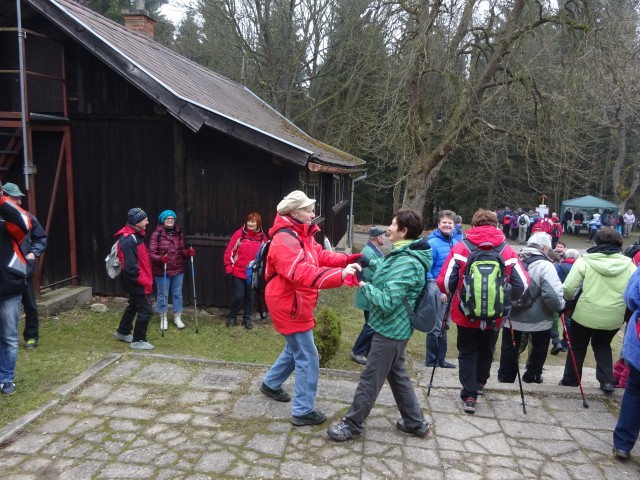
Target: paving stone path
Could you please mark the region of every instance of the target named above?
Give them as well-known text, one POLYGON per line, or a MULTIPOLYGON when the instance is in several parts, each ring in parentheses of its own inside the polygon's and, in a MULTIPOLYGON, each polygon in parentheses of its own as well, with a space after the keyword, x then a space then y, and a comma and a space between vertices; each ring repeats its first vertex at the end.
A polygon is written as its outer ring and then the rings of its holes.
POLYGON ((330 418, 324 426, 296 428, 290 424, 290 403, 277 403, 257 391, 267 367, 202 361, 157 355, 129 353, 111 356, 57 392, 60 398, 0 431, 2 479, 197 479, 240 478, 344 479, 420 478, 436 479, 613 479, 640 479, 640 449, 636 448, 630 461, 622 463, 611 455, 612 430, 616 421, 621 392, 606 398, 596 386, 593 370, 586 369, 584 382, 590 409, 584 409, 578 389, 556 386, 562 369, 548 367, 543 385, 525 385, 527 414, 523 415, 517 383, 511 385, 488 383, 485 396, 480 397, 475 415, 464 414, 458 395, 457 371, 438 369, 429 398, 426 394, 431 370, 414 364, 419 398, 434 434, 425 440, 403 434, 394 428, 398 414, 391 392, 386 386, 366 423, 367 431, 361 439, 343 443, 335 443, 326 436, 326 427, 340 419, 350 404, 359 377, 354 372, 322 371, 316 406, 330 418))

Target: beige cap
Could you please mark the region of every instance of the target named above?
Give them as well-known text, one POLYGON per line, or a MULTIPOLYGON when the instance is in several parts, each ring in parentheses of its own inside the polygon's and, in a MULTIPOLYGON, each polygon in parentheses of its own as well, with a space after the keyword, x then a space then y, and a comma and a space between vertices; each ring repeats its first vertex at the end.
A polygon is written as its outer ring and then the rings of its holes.
POLYGON ((299 190, 297 190, 288 194, 277 206, 277 210, 279 214, 285 215, 290 213, 291 211, 309 206, 315 204, 315 199, 311 199, 307 197, 305 193, 299 190))

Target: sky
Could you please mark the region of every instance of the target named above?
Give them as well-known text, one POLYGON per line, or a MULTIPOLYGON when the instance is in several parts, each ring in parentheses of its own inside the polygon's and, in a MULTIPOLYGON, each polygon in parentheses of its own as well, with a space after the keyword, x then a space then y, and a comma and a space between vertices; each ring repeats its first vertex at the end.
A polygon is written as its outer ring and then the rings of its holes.
POLYGON ((183 16, 184 11, 186 7, 190 2, 190 0, 169 0, 167 4, 161 7, 160 11, 176 25, 180 22, 183 16))

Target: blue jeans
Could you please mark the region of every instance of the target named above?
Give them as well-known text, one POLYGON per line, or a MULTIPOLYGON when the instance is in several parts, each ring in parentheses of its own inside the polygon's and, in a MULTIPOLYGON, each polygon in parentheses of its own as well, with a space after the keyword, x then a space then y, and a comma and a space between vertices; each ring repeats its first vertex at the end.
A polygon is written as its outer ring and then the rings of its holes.
POLYGON ((317 390, 319 369, 319 356, 314 341, 313 330, 284 335, 286 343, 285 348, 265 376, 263 381, 266 386, 275 390, 280 389, 284 383, 295 370, 295 384, 292 411, 292 415, 301 416, 310 413, 314 408, 314 403, 317 390))
POLYGON ((156 311, 159 313, 167 313, 168 309, 168 294, 170 291, 172 300, 173 310, 174 313, 181 313, 183 310, 183 297, 182 290, 184 274, 182 273, 172 277, 166 276, 166 286, 165 288, 164 276, 154 276, 157 290, 157 300, 156 311))
POLYGON ((615 448, 628 452, 633 449, 638 438, 640 430, 640 371, 631 365, 629 365, 629 376, 626 388, 623 396, 620 414, 618 421, 613 434, 613 440, 615 448))
POLYGON ((0 383, 13 382, 17 360, 18 346, 18 328, 19 308, 22 296, 20 293, 0 300, 0 383))
POLYGON ((368 324, 369 315, 370 315, 369 311, 365 310, 364 313, 365 322, 359 335, 352 349, 352 353, 355 355, 367 355, 370 349, 373 336, 375 332, 368 324))

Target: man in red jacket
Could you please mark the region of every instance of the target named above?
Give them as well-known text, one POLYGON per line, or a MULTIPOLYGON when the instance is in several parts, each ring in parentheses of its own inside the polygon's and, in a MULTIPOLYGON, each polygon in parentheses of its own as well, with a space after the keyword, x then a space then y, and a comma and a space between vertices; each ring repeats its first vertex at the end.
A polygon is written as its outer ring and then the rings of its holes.
MULTIPOLYGON (((495 344, 502 324, 502 318, 498 318, 491 326, 482 321, 469 319, 463 312, 460 305, 460 289, 463 285, 466 263, 470 253, 466 245, 462 241, 452 248, 436 281, 438 286, 443 293, 452 294, 451 319, 457 326, 457 343, 459 367, 459 379, 462 386, 460 396, 464 404, 464 412, 475 413, 475 406, 478 395, 483 393, 484 386, 490 376, 490 371, 495 344)), ((474 214, 471 224, 473 228, 466 232, 466 239, 480 249, 490 249, 503 248, 501 253, 506 269, 506 275, 511 286, 511 295, 513 300, 518 299, 528 287, 529 281, 526 271, 518 259, 517 252, 505 243, 505 236, 498 228, 497 215, 492 211, 481 209, 474 214)))
POLYGON ((292 398, 281 386, 295 370, 296 374, 291 423, 296 426, 323 424, 326 420, 325 415, 313 409, 318 381, 319 359, 313 336, 315 321, 313 313, 317 300, 319 289, 337 288, 344 284, 352 286, 357 284, 354 274, 362 268, 355 262, 364 255, 348 255, 324 250, 312 237, 320 228, 313 224, 315 199, 309 199, 302 191, 293 191, 276 206, 278 213, 269 234, 272 239, 267 257, 265 273, 266 285, 265 298, 275 329, 284 336, 286 343, 284 350, 267 373, 260 388, 261 392, 278 401, 287 402, 292 398))
POLYGON ((116 339, 130 343, 130 348, 140 350, 150 350, 156 348, 151 344, 147 342, 147 328, 149 320, 153 313, 149 296, 152 290, 153 282, 150 259, 146 244, 144 242, 146 227, 149 223, 145 212, 140 208, 131 208, 128 213, 127 225, 114 235, 119 238, 117 250, 119 259, 122 266, 121 279, 124 291, 129 295, 129 303, 124 312, 118 328, 114 335, 116 339), (133 323, 137 313, 137 319, 133 329, 133 323))

